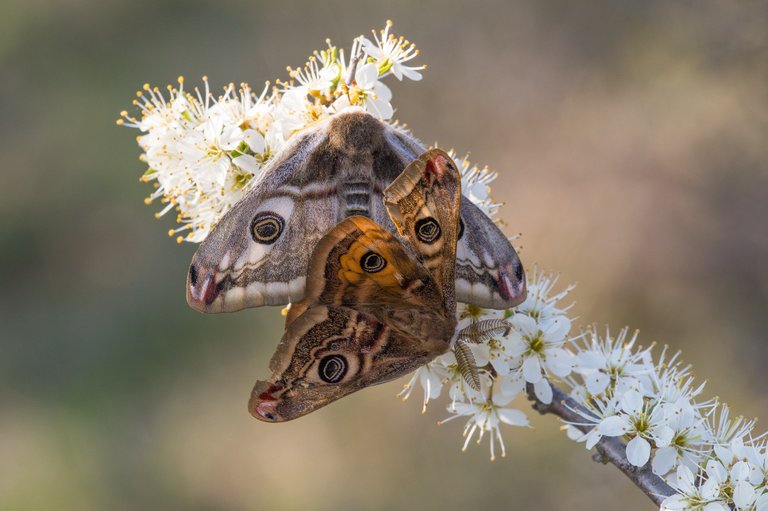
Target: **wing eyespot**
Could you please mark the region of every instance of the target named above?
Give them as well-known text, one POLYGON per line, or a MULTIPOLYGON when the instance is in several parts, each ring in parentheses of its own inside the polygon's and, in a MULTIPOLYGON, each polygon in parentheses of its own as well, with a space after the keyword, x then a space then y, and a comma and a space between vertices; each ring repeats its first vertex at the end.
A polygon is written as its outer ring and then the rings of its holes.
POLYGON ((382 256, 375 252, 369 251, 362 256, 360 260, 360 264, 363 270, 369 273, 375 273, 381 271, 386 266, 387 262, 382 256))
POLYGON ((460 216, 459 221, 459 228, 457 240, 461 240, 462 236, 463 237, 465 226, 463 219, 460 216))
POLYGON ((270 211, 258 213, 251 223, 251 234, 254 241, 263 244, 272 244, 279 238, 283 231, 284 227, 284 219, 279 215, 270 211))
POLYGON ((439 225, 433 217, 427 217, 417 221, 414 228, 416 237, 424 243, 430 244, 433 243, 439 239, 441 235, 441 230, 439 225))
POLYGON ((321 359, 318 368, 318 373, 321 380, 327 383, 336 383, 342 380, 346 373, 347 373, 348 365, 346 358, 340 355, 329 355, 321 359))

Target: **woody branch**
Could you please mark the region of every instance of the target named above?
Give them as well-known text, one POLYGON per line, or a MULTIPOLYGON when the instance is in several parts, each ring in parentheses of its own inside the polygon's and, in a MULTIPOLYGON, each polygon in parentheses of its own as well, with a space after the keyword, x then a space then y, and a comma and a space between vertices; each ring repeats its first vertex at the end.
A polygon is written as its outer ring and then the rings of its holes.
MULTIPOLYGON (((650 464, 640 468, 630 464, 626 457, 626 444, 617 437, 603 437, 595 446, 596 453, 594 459, 605 464, 611 463, 632 481, 647 496, 656 504, 660 505, 665 498, 673 494, 674 490, 659 477, 653 473, 650 464)), ((592 426, 577 425, 583 422, 583 417, 576 410, 586 413, 590 413, 555 385, 552 386, 553 396, 551 403, 546 404, 537 399, 534 393, 532 385, 529 384, 527 390, 528 398, 532 403, 532 407, 541 414, 552 414, 566 422, 574 424, 582 433, 588 433, 592 426)))

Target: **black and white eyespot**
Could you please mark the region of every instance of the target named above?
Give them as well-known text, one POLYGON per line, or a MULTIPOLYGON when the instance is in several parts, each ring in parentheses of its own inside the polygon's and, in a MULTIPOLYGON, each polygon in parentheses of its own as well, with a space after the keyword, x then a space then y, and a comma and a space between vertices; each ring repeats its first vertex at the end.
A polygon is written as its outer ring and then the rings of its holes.
POLYGON ((441 230, 439 225, 433 217, 427 217, 417 221, 414 228, 416 237, 423 242, 429 244, 433 243, 439 239, 441 235, 441 230))
POLYGON ((279 238, 283 231, 284 225, 284 219, 279 215, 270 211, 257 213, 252 221, 251 226, 251 233, 253 238, 257 243, 266 244, 272 244, 279 238))
POLYGON ((459 230, 457 239, 460 240, 462 237, 464 233, 465 225, 463 220, 460 216, 459 225, 459 230))
POLYGON ((336 383, 342 380, 347 372, 348 368, 348 364, 346 358, 341 355, 328 355, 321 359, 318 368, 318 373, 321 380, 327 383, 336 383))
POLYGON ((386 266, 387 262, 382 256, 375 252, 369 251, 363 255, 360 261, 361 266, 363 270, 369 273, 375 273, 380 271, 386 266))

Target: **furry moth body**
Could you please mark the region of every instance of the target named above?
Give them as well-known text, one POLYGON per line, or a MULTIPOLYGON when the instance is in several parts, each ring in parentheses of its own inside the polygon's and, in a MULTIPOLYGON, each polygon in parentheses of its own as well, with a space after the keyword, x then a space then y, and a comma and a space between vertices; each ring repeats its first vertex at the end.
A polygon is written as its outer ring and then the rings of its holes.
MULTIPOLYGON (((402 241, 371 219, 356 215, 343 220, 319 240, 310 259, 305 297, 292 306, 286 319, 286 330, 270 363, 273 374, 269 380, 256 382, 248 407, 253 416, 266 422, 280 422, 300 417, 355 391, 400 377, 448 351, 456 337, 455 264, 459 233, 460 173, 446 153, 433 148, 406 168, 383 193, 386 208, 402 241)), ((465 362, 474 368, 471 356, 465 362)), ((466 355, 467 349, 456 353, 466 355)))
MULTIPOLYGON (((295 135, 290 143, 266 166, 251 190, 220 221, 196 252, 190 267, 187 282, 187 300, 192 307, 203 312, 233 312, 244 308, 295 302, 304 296, 310 254, 324 235, 341 220, 354 215, 367 216, 391 233, 397 232, 383 202, 383 190, 400 175, 403 168, 425 151, 424 147, 405 131, 358 111, 333 116, 295 135)), ((509 308, 522 301, 525 295, 523 267, 513 247, 492 221, 464 197, 461 201, 455 273, 455 293, 458 301, 489 308, 509 308)))

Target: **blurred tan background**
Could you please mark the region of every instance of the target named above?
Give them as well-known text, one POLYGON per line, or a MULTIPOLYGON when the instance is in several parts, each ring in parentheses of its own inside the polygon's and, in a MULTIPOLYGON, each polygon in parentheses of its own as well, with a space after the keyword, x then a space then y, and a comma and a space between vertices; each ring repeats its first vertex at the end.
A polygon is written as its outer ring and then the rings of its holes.
POLYGON ((536 430, 506 429, 508 458, 490 463, 486 444, 461 453, 461 423, 434 426, 445 414, 440 404, 421 417, 418 399, 403 404, 394 398, 401 382, 367 390, 293 423, 268 426, 249 417, 245 406, 253 381, 267 375, 267 361, 282 331, 277 309, 205 317, 185 304, 183 282, 195 245, 179 246, 165 234, 172 219, 156 221, 142 201, 146 194, 134 131, 113 125, 142 82, 164 85, 183 73, 190 85, 205 73, 217 87, 230 81, 257 84, 284 75, 285 65, 298 65, 329 36, 341 46, 392 17, 397 31, 417 43, 429 68, 422 83, 393 84, 397 114, 423 140, 466 151, 502 174, 494 189, 511 233, 522 232, 523 262, 562 272, 562 283, 579 282, 574 298, 579 322, 640 327, 643 338, 681 348, 712 395, 718 395, 746 415, 768 417, 765 368, 768 361, 768 3, 764 1, 411 2, 189 1, 4 0, 0 8, 0 253, 2 291, 0 295, 0 510, 170 510, 601 509, 646 510, 653 505, 613 470, 594 464, 583 447, 567 441, 552 419, 535 418, 536 430))

